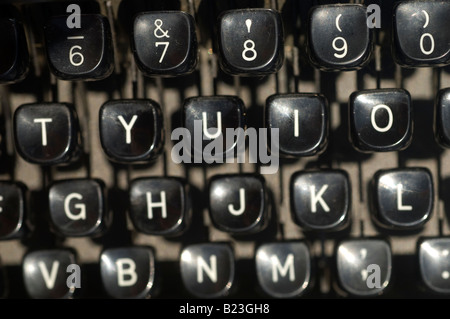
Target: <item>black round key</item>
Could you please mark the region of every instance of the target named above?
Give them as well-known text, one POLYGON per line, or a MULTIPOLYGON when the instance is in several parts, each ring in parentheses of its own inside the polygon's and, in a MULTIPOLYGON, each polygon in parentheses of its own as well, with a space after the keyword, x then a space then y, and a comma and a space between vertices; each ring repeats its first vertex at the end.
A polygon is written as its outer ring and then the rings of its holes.
POLYGON ((29 66, 29 56, 25 32, 22 24, 19 20, 11 18, 0 18, 0 30, 2 30, 0 37, 0 41, 2 44, 2 48, 0 51, 0 83, 10 83, 17 82, 25 78, 28 72, 29 66))
POLYGON ((409 92, 402 89, 376 89, 374 90, 366 90, 354 92, 350 97, 349 103, 350 135, 351 141, 356 149, 362 152, 384 152, 402 150, 408 147, 411 144, 413 128, 411 98, 409 92))
POLYGON ((209 210, 212 221, 218 229, 234 234, 249 234, 261 231, 267 226, 269 219, 269 211, 267 205, 267 192, 264 179, 261 175, 241 174, 239 175, 217 175, 212 178, 209 185, 209 210))
POLYGON ((107 294, 113 298, 122 299, 140 299, 152 297, 156 289, 155 280, 156 273, 154 249, 150 247, 138 246, 131 246, 129 247, 121 247, 105 249, 100 256, 100 270, 103 286, 107 294))
POLYGON ((442 146, 446 148, 450 148, 450 88, 446 88, 440 90, 437 94, 435 103, 434 126, 434 133, 437 143, 442 146))
POLYGON ((80 137, 78 119, 73 105, 62 103, 40 103, 38 104, 25 104, 16 109, 14 116, 14 136, 16 148, 19 154, 27 161, 35 164, 46 165, 53 165, 67 163, 77 160, 80 154, 80 137))
POLYGON ((275 243, 267 243, 258 247, 255 256, 256 271, 259 285, 267 295, 277 298, 288 298, 297 297, 305 294, 307 290, 311 288, 312 270, 311 257, 308 246, 302 242, 277 242, 275 243))
POLYGON ((29 221, 27 218, 27 190, 25 185, 15 182, 0 182, 0 239, 4 239, 19 238, 25 235, 25 234, 30 228, 29 221))
POLYGON ((218 23, 218 36, 219 60, 221 67, 224 71, 233 75, 248 75, 250 76, 274 73, 280 68, 284 60, 283 29, 282 22, 280 14, 276 11, 268 9, 243 9, 226 11, 219 16, 218 23))
POLYGON ((424 239, 420 244, 418 253, 421 278, 424 284, 430 291, 441 294, 450 294, 450 238, 428 238, 430 239, 424 239))
POLYGON ((349 178, 345 171, 337 170, 322 170, 324 171, 304 172, 300 172, 293 175, 291 179, 290 193, 292 217, 295 222, 306 230, 338 230, 348 225, 351 202, 351 190, 349 178))
POLYGON ((372 200, 375 221, 382 226, 389 228, 402 229, 413 229, 423 226, 430 218, 432 213, 434 201, 434 189, 432 176, 429 170, 425 168, 406 168, 404 169, 395 169, 381 170, 376 173, 374 177, 372 190, 373 202, 372 200))
MULTIPOLYGON (((76 265, 76 256, 70 249, 52 249, 50 250, 38 250, 26 254, 23 260, 22 265, 23 278, 26 290, 30 297, 36 299, 64 299, 73 298, 78 284, 80 289, 81 283, 75 281, 74 285, 68 285, 68 280, 71 275, 70 268, 71 265, 76 265)), ((77 280, 81 278, 80 268, 77 268, 78 273, 71 273, 76 276, 77 280)))
POLYGON ((447 1, 404 1, 399 3, 395 6, 393 17, 394 21, 393 25, 394 29, 393 33, 394 37, 394 55, 396 62, 405 67, 441 66, 450 64, 450 34, 445 31, 447 27, 448 17, 450 14, 450 3, 447 1))
POLYGON ((104 186, 102 181, 93 179, 74 179, 72 180, 65 180, 56 182, 49 188, 49 209, 51 222, 55 232, 68 237, 81 237, 85 236, 94 237, 102 235, 108 228, 111 222, 111 215, 106 206, 106 201, 104 193, 104 186))
POLYGON ((102 105, 99 112, 99 123, 100 139, 103 150, 110 160, 119 163, 131 163, 148 162, 154 160, 161 154, 165 140, 164 138, 163 119, 162 112, 159 104, 152 100, 147 99, 145 100, 115 100, 109 101, 102 105))
POLYGON ((137 15, 134 21, 132 48, 136 62, 141 71, 148 76, 178 76, 190 73, 195 69, 197 62, 197 40, 195 30, 195 23, 193 18, 190 14, 179 11, 160 11, 156 12, 147 12, 137 15))
POLYGON ((378 239, 353 239, 351 240, 346 240, 338 244, 336 252, 336 263, 339 283, 342 288, 353 296, 367 297, 380 295, 386 291, 391 281, 392 265, 392 255, 390 246, 386 241, 378 239))
POLYGON ((180 179, 172 177, 153 177, 151 178, 142 178, 134 180, 130 183, 130 188, 129 192, 130 200, 130 217, 133 224, 136 229, 141 232, 152 235, 171 236, 180 235, 186 230, 190 223, 191 215, 191 202, 186 183, 180 179))
POLYGON ((329 117, 328 112, 328 102, 324 95, 318 94, 278 94, 270 96, 266 101, 265 116, 265 122, 266 128, 275 129, 279 129, 279 149, 280 155, 287 157, 291 157, 310 156, 320 154, 325 148, 327 144, 328 138, 329 117))
POLYGON ((349 4, 325 5, 313 7, 310 12, 309 19, 308 45, 309 51, 309 56, 313 64, 320 69, 328 71, 341 70, 351 70, 358 69, 366 65, 370 60, 372 49, 372 33, 367 24, 367 9, 364 5, 349 4))
POLYGON ((233 252, 231 248, 228 244, 220 243, 201 243, 187 246, 182 250, 180 260, 180 268, 181 276, 184 286, 189 293, 200 298, 212 298, 225 297, 231 294, 234 289, 235 283, 235 261, 233 252))
POLYGON ((67 22, 68 16, 59 16, 51 18, 44 29, 47 55, 49 66, 52 72, 59 78, 63 80, 99 80, 105 78, 111 74, 113 70, 113 53, 111 32, 108 20, 104 16, 97 14, 80 14, 80 28, 69 28, 67 22))

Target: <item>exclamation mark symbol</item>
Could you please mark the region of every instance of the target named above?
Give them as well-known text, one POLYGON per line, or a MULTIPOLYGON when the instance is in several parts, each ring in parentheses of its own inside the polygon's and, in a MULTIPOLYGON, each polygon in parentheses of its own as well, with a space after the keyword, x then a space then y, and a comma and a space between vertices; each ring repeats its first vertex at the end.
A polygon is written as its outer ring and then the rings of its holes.
POLYGON ((252 25, 252 21, 251 19, 247 19, 245 22, 245 23, 247 27, 248 33, 250 33, 251 25, 252 25))

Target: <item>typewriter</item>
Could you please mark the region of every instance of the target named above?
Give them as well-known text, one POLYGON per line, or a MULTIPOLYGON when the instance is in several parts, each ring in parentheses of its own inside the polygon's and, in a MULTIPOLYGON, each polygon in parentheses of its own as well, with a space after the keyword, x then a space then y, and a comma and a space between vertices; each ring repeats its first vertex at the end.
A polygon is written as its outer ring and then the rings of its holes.
POLYGON ((449 1, 154 0, 40 1, 2 1, 0 8, 1 41, 0 56, 1 149, 0 182, 0 296, 13 299, 85 298, 225 299, 360 298, 448 298, 450 291, 450 164, 450 68, 450 36, 446 23, 450 10, 449 1))

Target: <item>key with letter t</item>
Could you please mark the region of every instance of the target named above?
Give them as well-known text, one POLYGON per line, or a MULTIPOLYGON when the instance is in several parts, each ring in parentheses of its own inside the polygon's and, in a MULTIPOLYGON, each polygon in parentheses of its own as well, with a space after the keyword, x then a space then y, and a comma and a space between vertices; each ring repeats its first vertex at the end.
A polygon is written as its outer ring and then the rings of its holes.
POLYGON ((283 33, 283 29, 280 14, 275 11, 267 9, 245 9, 243 10, 233 10, 224 12, 219 18, 218 33, 218 44, 220 56, 220 65, 225 72, 235 75, 261 75, 275 73, 281 67, 284 58, 283 33))

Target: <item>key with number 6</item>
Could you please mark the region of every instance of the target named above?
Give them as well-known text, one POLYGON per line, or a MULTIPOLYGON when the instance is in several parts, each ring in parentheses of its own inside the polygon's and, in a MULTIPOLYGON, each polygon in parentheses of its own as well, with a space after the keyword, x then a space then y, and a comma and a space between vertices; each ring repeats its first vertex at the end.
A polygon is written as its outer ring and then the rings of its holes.
POLYGON ((59 16, 51 18, 45 28, 45 35, 47 54, 50 70, 59 78, 63 80, 99 80, 105 78, 110 75, 113 69, 113 53, 110 27, 107 19, 101 15, 95 14, 82 14, 80 17, 80 28, 70 28, 67 23, 67 16, 59 16))

